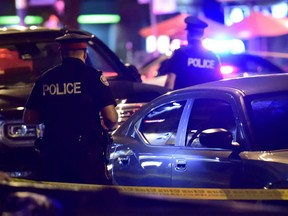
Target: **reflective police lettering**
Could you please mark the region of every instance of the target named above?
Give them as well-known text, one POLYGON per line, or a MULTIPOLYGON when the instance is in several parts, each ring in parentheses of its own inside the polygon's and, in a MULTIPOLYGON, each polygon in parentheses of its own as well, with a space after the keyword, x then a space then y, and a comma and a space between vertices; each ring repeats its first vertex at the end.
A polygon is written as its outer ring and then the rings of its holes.
POLYGON ((205 68, 214 69, 215 67, 215 60, 206 59, 194 58, 188 58, 187 65, 188 67, 192 65, 193 67, 200 68, 205 68))
POLYGON ((60 83, 50 84, 44 84, 43 87, 43 96, 50 95, 58 95, 75 94, 80 94, 81 92, 81 82, 76 82, 72 83, 66 83, 58 84, 60 83))

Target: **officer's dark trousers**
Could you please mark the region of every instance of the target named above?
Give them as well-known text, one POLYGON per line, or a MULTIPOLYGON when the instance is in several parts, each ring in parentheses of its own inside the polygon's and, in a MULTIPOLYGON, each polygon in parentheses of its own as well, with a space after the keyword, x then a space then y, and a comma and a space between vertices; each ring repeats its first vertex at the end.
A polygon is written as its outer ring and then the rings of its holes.
POLYGON ((53 144, 50 142, 53 140, 46 140, 45 147, 41 152, 42 169, 41 170, 42 181, 50 181, 65 182, 76 183, 99 184, 108 184, 105 171, 105 165, 102 159, 102 152, 100 146, 97 146, 97 143, 94 143, 95 146, 83 147, 82 143, 75 142, 75 140, 68 141, 64 139, 62 143, 56 142, 55 139, 53 144))

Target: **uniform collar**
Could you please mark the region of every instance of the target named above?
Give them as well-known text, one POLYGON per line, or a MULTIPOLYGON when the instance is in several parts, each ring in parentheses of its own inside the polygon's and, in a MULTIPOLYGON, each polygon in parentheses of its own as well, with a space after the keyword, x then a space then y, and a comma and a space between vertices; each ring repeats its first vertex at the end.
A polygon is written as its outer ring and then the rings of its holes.
POLYGON ((68 57, 63 59, 63 64, 74 62, 72 63, 76 63, 76 62, 80 64, 84 64, 85 63, 81 60, 77 58, 68 57))

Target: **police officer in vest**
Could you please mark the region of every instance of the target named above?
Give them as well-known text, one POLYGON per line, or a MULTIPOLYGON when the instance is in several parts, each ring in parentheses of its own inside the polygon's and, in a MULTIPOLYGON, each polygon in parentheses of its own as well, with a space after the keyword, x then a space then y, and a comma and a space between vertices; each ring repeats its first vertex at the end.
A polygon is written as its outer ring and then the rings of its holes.
POLYGON ((118 115, 115 109, 116 104, 109 86, 108 82, 101 72, 90 67, 85 64, 87 44, 91 37, 72 33, 68 33, 63 36, 56 39, 60 44, 62 59, 62 63, 48 70, 36 81, 25 107, 23 117, 24 122, 28 124, 36 124, 43 123, 45 126, 44 134, 40 149, 40 153, 43 164, 42 169, 42 180, 66 182, 106 184, 107 180, 102 156, 103 152, 103 128, 113 130, 117 127, 118 115))
POLYGON ((167 75, 167 80, 164 86, 172 90, 186 87, 198 84, 218 80, 223 78, 220 72, 220 62, 218 57, 214 53, 203 48, 201 40, 204 34, 204 29, 208 26, 206 23, 194 16, 189 16, 184 19, 186 25, 188 46, 183 46, 176 50, 174 52, 170 59, 165 62, 165 68, 163 69, 167 75))

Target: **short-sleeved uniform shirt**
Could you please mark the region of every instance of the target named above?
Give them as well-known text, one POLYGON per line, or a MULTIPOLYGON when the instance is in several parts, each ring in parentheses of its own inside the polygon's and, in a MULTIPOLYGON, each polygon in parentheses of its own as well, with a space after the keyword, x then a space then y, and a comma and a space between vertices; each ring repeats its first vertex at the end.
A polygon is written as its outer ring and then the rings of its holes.
POLYGON ((30 96, 26 104, 27 108, 41 112, 42 119, 45 126, 45 131, 44 136, 57 137, 57 136, 66 137, 75 137, 84 132, 91 130, 102 130, 99 111, 104 107, 110 105, 116 106, 115 100, 110 89, 109 84, 101 72, 85 65, 81 60, 74 58, 65 58, 62 64, 51 69, 44 73, 36 82, 33 88, 30 96))
POLYGON ((174 85, 174 89, 177 89, 203 83, 218 80, 223 78, 220 72, 220 62, 218 57, 212 52, 203 48, 200 42, 194 44, 192 43, 187 46, 184 46, 174 51, 173 56, 166 62, 165 69, 166 73, 173 72, 176 76, 175 84, 174 85))

